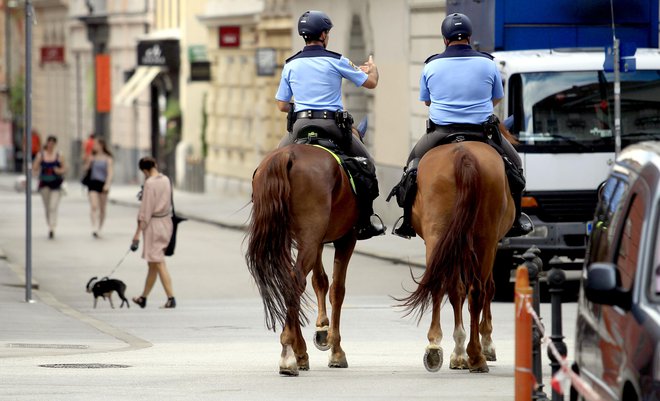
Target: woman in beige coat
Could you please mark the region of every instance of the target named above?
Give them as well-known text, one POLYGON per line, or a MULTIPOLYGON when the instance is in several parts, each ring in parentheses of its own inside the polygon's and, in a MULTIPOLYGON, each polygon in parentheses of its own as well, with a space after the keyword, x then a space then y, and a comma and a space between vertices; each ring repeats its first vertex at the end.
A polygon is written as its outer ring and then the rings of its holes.
POLYGON ((143 236, 143 250, 142 257, 147 261, 149 270, 146 279, 144 289, 141 296, 132 298, 134 302, 144 308, 146 304, 147 298, 155 283, 157 276, 159 277, 168 299, 163 308, 175 308, 176 304, 172 287, 171 278, 166 266, 164 252, 168 245, 173 229, 171 214, 172 210, 171 197, 172 188, 169 178, 160 173, 157 168, 156 161, 151 157, 144 157, 139 162, 139 168, 145 176, 145 181, 143 187, 136 231, 133 238, 131 249, 135 252, 139 245, 140 232, 143 236))

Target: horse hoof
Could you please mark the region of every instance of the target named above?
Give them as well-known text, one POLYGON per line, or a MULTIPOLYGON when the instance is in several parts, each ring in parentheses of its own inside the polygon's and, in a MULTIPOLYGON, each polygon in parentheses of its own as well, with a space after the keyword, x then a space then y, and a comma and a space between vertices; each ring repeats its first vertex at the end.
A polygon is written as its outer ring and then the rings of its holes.
POLYGON ((279 373, 280 375, 287 376, 298 376, 299 374, 298 369, 288 368, 280 368, 279 373))
POLYGON ((450 359, 450 363, 449 368, 452 369, 468 369, 468 364, 467 360, 463 357, 458 357, 454 355, 452 355, 450 359))
POLYGON ((297 362, 298 370, 307 371, 310 369, 309 366, 309 361, 307 356, 306 353, 304 357, 297 358, 297 362))
POLYGON ((488 373, 489 371, 488 365, 484 363, 483 366, 472 367, 469 369, 470 373, 488 373))
POLYGON ((326 330, 322 329, 316 331, 313 338, 313 342, 315 346, 318 350, 325 351, 329 350, 331 348, 329 344, 328 343, 328 333, 327 328, 324 329, 326 330))
POLYGON ((334 359, 330 359, 328 365, 329 368, 348 368, 348 364, 346 358, 344 357, 340 357, 342 358, 334 359))
POLYGON ((496 355, 495 350, 491 350, 493 351, 485 351, 484 354, 486 361, 496 361, 496 355))
POLYGON ((441 348, 427 348, 423 359, 424 365, 427 371, 431 372, 435 372, 439 371, 443 363, 443 352, 441 348))

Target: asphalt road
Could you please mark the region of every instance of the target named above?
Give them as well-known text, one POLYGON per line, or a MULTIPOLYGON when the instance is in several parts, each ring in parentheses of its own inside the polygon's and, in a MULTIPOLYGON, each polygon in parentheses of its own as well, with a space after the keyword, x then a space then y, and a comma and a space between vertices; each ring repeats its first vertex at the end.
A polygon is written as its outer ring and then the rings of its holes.
MULTIPOLYGON (((349 369, 331 369, 327 367, 328 352, 317 351, 311 343, 313 328, 305 327, 311 369, 294 378, 278 376, 279 333, 269 332, 264 325, 262 304, 243 259, 243 232, 188 220, 181 225, 176 256, 168 260, 178 304, 174 311, 157 308, 167 300, 158 282, 144 310, 133 304, 130 309, 111 309, 107 302, 100 300, 97 309, 92 308, 93 298, 83 290, 90 277, 107 275, 125 254, 134 231, 136 208, 110 204, 107 224, 99 239, 92 238, 87 201, 76 189, 62 200, 57 238, 48 241, 40 197, 33 197, 33 274, 40 288, 33 291, 36 302, 26 304, 21 280, 25 256, 25 200, 22 194, 0 188, 0 246, 6 257, 0 264, 0 400, 86 400, 91 398, 113 400, 292 400, 513 400, 514 390, 513 369, 514 353, 514 311, 512 303, 494 303, 494 339, 499 361, 489 363, 490 373, 482 374, 448 370, 447 362, 437 374, 425 371, 422 362, 429 320, 427 316, 419 326, 395 307, 392 297, 401 296, 414 285, 409 273, 421 275, 421 269, 354 254, 349 268, 346 299, 342 315, 342 345, 347 355, 349 369)), ((113 275, 128 284, 128 298, 140 294, 147 263, 131 252, 113 275)), ((442 343, 447 360, 452 348, 453 317, 448 302, 443 308, 442 321, 445 337, 442 343)), ((564 323, 569 352, 572 348, 576 304, 566 304, 564 323)), ((328 271, 332 265, 331 248, 327 248, 323 259, 328 271)), ((401 251, 420 244, 401 241, 401 251)), ((542 315, 549 321, 549 305, 542 305, 542 315)), ((544 358, 546 390, 548 386, 548 360, 544 358)))

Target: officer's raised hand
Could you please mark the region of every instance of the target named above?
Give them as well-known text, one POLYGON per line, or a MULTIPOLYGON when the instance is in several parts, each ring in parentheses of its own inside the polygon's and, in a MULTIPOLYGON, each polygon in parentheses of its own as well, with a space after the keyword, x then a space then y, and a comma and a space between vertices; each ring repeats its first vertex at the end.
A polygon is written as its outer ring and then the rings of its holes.
POLYGON ((364 82, 362 86, 366 88, 371 89, 375 88, 378 82, 379 75, 376 64, 373 61, 373 57, 374 56, 370 55, 367 61, 362 65, 359 68, 368 75, 368 79, 364 82))

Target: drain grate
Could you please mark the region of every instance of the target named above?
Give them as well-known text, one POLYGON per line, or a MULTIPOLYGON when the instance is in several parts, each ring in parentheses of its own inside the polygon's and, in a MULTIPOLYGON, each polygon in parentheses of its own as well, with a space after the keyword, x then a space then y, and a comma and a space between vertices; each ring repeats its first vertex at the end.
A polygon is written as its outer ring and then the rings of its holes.
POLYGON ((112 364, 90 363, 70 363, 68 364, 47 364, 37 365, 40 367, 50 368, 81 369, 96 369, 119 368, 127 368, 131 365, 112 364))
POLYGON ((87 349, 90 347, 87 345, 65 344, 49 344, 27 343, 11 343, 7 344, 7 348, 18 348, 41 349, 87 349))

